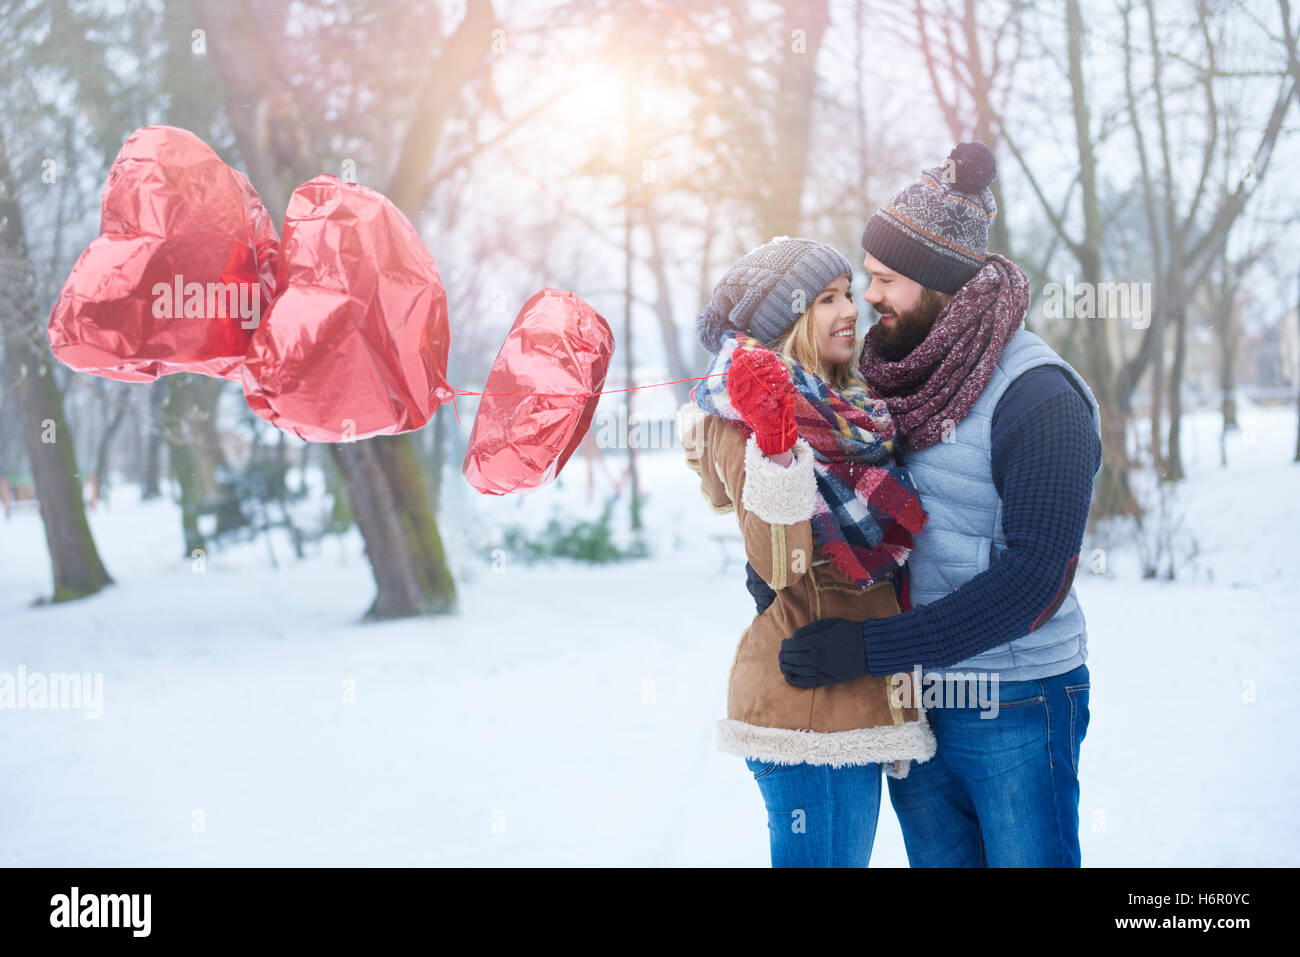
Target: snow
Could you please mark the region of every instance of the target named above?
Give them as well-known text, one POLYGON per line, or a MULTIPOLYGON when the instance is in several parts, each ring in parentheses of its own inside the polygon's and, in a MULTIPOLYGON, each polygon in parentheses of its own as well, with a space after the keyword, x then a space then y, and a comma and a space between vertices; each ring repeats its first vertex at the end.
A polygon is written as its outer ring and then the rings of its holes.
MULTIPOLYGON (((121 489, 90 521, 115 586, 90 599, 53 607, 30 604, 52 587, 41 525, 33 511, 0 522, 0 671, 103 673, 103 715, 92 719, 73 709, 0 709, 0 747, 6 766, 0 789, 0 866, 225 865, 768 865, 766 817, 759 793, 741 759, 714 750, 714 721, 724 713, 726 674, 751 609, 738 552, 724 572, 721 536, 734 532, 734 517, 711 514, 677 449, 641 453, 651 559, 605 566, 492 564, 481 552, 503 524, 541 525, 554 509, 591 515, 601 504, 585 501, 586 466, 576 457, 557 485, 522 496, 480 498, 452 474, 441 517, 461 596, 458 615, 374 624, 359 623, 374 588, 357 534, 330 539, 299 562, 276 540, 279 568, 270 567, 264 541, 213 551, 201 572, 181 556, 180 518, 170 501, 137 502, 121 489)), ((1300 466, 1292 465, 1295 409, 1246 407, 1243 430, 1229 439, 1230 467, 1219 469, 1216 415, 1198 411, 1186 420, 1188 479, 1180 507, 1197 550, 1176 581, 1141 581, 1132 547, 1119 534, 1106 544, 1106 574, 1081 573, 1078 589, 1090 625, 1091 721, 1081 756, 1081 836, 1084 865, 1271 866, 1300 864, 1296 730, 1300 711, 1296 636, 1300 466)), ((885 797, 871 865, 907 866, 898 825, 885 797)))

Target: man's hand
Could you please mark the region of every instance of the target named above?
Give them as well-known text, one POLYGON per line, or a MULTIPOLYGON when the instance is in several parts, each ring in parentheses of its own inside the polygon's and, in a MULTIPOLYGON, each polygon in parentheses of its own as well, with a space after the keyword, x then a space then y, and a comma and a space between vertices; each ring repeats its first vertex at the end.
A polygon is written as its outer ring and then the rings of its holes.
POLYGON ((868 673, 862 622, 838 618, 823 618, 815 621, 796 630, 793 636, 782 641, 778 662, 788 684, 810 688, 852 680, 868 673))
POLYGON ((755 614, 762 614, 772 603, 776 597, 776 593, 757 573, 752 564, 747 561, 746 566, 747 577, 746 584, 747 589, 756 602, 755 614))

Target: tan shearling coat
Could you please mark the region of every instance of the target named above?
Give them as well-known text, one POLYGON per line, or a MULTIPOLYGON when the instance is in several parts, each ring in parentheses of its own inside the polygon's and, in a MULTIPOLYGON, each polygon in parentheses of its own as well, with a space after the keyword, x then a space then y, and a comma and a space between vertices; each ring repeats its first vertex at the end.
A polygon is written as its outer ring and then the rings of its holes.
POLYGON ((812 449, 804 439, 796 441, 794 464, 784 468, 763 455, 752 436, 746 441, 733 424, 686 402, 677 412, 677 425, 686 450, 687 464, 700 475, 702 492, 715 512, 735 512, 750 565, 776 591, 776 599, 742 632, 729 679, 727 717, 718 723, 719 749, 758 760, 788 764, 805 763, 835 766, 880 763, 894 777, 905 776, 912 760, 924 762, 935 754, 935 741, 922 708, 901 705, 921 700, 912 676, 871 677, 810 689, 787 684, 777 661, 781 642, 798 628, 820 618, 835 617, 858 620, 895 615, 899 610, 893 585, 887 580, 861 589, 830 563, 814 540, 811 525, 816 490, 812 449))

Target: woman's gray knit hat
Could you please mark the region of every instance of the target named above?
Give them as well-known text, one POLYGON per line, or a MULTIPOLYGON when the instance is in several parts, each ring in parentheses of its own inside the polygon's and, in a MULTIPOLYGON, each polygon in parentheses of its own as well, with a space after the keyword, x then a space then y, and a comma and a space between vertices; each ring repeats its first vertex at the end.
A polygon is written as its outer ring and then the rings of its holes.
POLYGON ((804 311, 810 307, 817 295, 839 277, 852 277, 852 269, 848 261, 832 247, 807 239, 781 236, 751 251, 731 266, 716 286, 710 301, 699 314, 696 322, 699 341, 711 355, 720 350, 723 337, 733 328, 769 346, 779 341, 804 311))

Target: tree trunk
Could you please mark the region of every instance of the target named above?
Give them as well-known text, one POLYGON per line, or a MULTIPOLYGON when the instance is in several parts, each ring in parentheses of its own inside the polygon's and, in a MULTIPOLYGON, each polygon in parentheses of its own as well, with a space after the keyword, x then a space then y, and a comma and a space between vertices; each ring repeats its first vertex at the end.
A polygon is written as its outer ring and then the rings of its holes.
MULTIPOLYGON (((1123 404, 1117 401, 1108 337, 1109 317, 1082 319, 1086 324, 1086 352, 1089 369, 1089 382, 1101 406, 1103 459, 1102 471, 1097 480, 1094 514, 1103 516, 1138 513, 1137 503, 1128 483, 1127 416, 1123 404)), ((1068 63, 1079 163, 1085 238, 1075 251, 1084 283, 1096 285, 1101 278, 1102 220, 1096 178, 1096 165, 1083 70, 1083 22, 1078 0, 1066 0, 1068 63)))
POLYGON ((1164 469, 1163 404, 1166 385, 1165 368, 1165 338, 1164 334, 1165 324, 1162 317, 1151 361, 1150 451, 1155 474, 1160 475, 1164 469))
POLYGON ((219 474, 226 470, 228 464, 218 430, 218 408, 221 394, 227 384, 225 380, 196 376, 191 377, 188 392, 189 407, 183 411, 187 433, 200 465, 199 475, 204 493, 210 497, 220 494, 219 474))
POLYGON ((816 63, 822 40, 830 21, 827 0, 784 0, 782 24, 783 55, 777 94, 774 155, 763 204, 761 241, 765 242, 776 235, 800 235, 802 221, 802 199, 811 148, 811 122, 816 90, 816 63))
MULTIPOLYGON (((670 381, 688 378, 690 374, 685 364, 680 346, 679 331, 673 316, 671 298, 671 284, 668 279, 659 232, 659 223, 653 212, 652 203, 648 201, 645 206, 645 222, 650 243, 650 255, 649 264, 656 286, 655 312, 664 346, 670 381)), ((676 404, 680 406, 688 400, 691 383, 678 383, 671 386, 676 404)))
POLYGON ((447 433, 448 429, 447 421, 450 414, 441 406, 434 413, 431 434, 432 449, 430 459, 430 508, 436 519, 440 511, 443 477, 446 460, 447 433))
POLYGON ((1175 352, 1170 372, 1169 391, 1169 429, 1164 479, 1175 483, 1186 477, 1182 459, 1181 440, 1182 387, 1186 362, 1186 342, 1187 310, 1185 306, 1179 306, 1174 317, 1175 352))
POLYGON ((191 373, 172 375, 166 381, 168 390, 163 419, 164 432, 167 437, 169 462, 179 487, 183 540, 183 556, 190 557, 197 550, 207 551, 207 543, 198 526, 199 511, 203 501, 214 484, 214 480, 204 481, 202 459, 188 438, 189 431, 185 417, 190 389, 191 373))
POLYGON ((106 425, 97 445, 94 470, 98 483, 101 497, 104 497, 109 485, 110 453, 113 439, 129 409, 127 395, 119 393, 118 400, 119 404, 106 425))
POLYGON ((365 617, 369 619, 385 619, 421 614, 455 612, 456 591, 408 435, 372 438, 361 442, 331 445, 332 454, 349 488, 351 508, 365 539, 365 549, 373 570, 378 592, 365 617), (367 490, 358 496, 357 489, 367 490))
POLYGON ((65 416, 62 399, 53 372, 53 361, 38 317, 33 272, 28 256, 20 208, 16 199, 2 130, 0 130, 0 335, 3 339, 6 377, 18 396, 24 442, 29 458, 52 567, 55 603, 94 594, 112 582, 99 555, 86 516, 72 435, 65 416))
POLYGON ((164 408, 170 383, 166 380, 149 384, 149 410, 145 467, 142 483, 142 499, 147 500, 160 496, 161 453, 163 446, 164 416, 164 408))
POLYGON ((1227 434, 1238 427, 1237 406, 1235 391, 1235 371, 1238 343, 1235 303, 1237 289, 1224 253, 1219 258, 1221 273, 1221 282, 1211 300, 1212 316, 1220 350, 1220 385, 1222 393, 1221 405, 1222 421, 1220 443, 1220 463, 1222 467, 1227 467, 1227 434))
POLYGON ((179 484, 184 555, 189 556, 197 549, 207 549, 205 536, 199 530, 198 519, 203 506, 221 495, 218 473, 226 464, 216 427, 216 407, 224 382, 193 373, 180 373, 167 377, 168 390, 163 423, 173 475, 179 484))
POLYGON ((355 525, 355 518, 352 511, 346 482, 335 457, 332 453, 323 463, 327 492, 331 496, 332 504, 327 527, 330 532, 341 535, 355 525))
MULTIPOLYGON (((68 601, 95 593, 113 581, 102 564, 87 520, 82 495, 81 478, 76 465, 72 439, 63 410, 62 401, 49 366, 33 349, 25 352, 16 335, 6 335, 6 374, 18 390, 24 435, 52 565, 54 582, 53 602, 68 601)), ((12 332, 16 317, 5 316, 5 328, 12 332)))
MULTIPOLYGON (((1108 315, 1096 319, 1086 319, 1086 353, 1088 357, 1088 382, 1101 407, 1101 474, 1097 479, 1095 515, 1135 515, 1139 505, 1128 483, 1128 422, 1121 403, 1116 402, 1107 325, 1111 320, 1108 315)), ((1101 201, 1097 192, 1097 167, 1088 108, 1087 90, 1083 75, 1083 15, 1079 9, 1079 0, 1066 0, 1066 45, 1069 50, 1070 91, 1074 106, 1075 141, 1079 151, 1079 181, 1083 198, 1083 242, 1075 249, 1083 282, 1092 283, 1094 290, 1101 279, 1101 201)))

